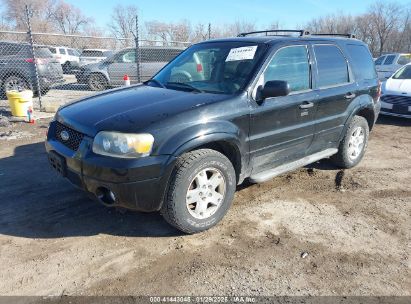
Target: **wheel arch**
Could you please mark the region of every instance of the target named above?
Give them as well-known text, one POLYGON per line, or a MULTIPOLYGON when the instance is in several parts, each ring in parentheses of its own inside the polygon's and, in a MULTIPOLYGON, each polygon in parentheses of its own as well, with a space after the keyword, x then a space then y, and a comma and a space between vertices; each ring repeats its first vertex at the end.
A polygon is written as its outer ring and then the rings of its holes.
POLYGON ((30 77, 27 77, 27 75, 23 75, 25 74, 19 71, 15 71, 11 70, 3 73, 2 74, 0 78, 0 86, 2 87, 6 79, 11 76, 15 76, 23 78, 31 87, 33 87, 33 83, 31 82, 30 77))
POLYGON ((203 136, 194 138, 186 142, 175 150, 173 154, 175 157, 179 157, 185 153, 201 149, 211 149, 219 152, 226 156, 230 161, 233 165, 234 169, 236 173, 237 183, 241 183, 244 179, 245 165, 244 152, 241 146, 240 141, 235 134, 227 133, 213 133, 211 134, 203 135, 203 136))

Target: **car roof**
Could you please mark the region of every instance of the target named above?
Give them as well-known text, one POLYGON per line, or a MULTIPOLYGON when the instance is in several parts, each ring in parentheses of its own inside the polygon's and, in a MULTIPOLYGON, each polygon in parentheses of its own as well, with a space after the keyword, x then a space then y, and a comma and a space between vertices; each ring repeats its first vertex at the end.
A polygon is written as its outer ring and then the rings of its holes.
POLYGON ((235 42, 258 43, 268 44, 272 45, 280 42, 305 41, 317 41, 315 42, 322 41, 326 42, 335 41, 340 42, 345 41, 353 43, 358 43, 362 44, 363 42, 357 39, 353 38, 342 37, 334 36, 323 36, 307 35, 299 37, 300 36, 276 36, 270 35, 272 36, 256 36, 238 37, 226 38, 214 39, 206 41, 199 43, 220 42, 235 42))

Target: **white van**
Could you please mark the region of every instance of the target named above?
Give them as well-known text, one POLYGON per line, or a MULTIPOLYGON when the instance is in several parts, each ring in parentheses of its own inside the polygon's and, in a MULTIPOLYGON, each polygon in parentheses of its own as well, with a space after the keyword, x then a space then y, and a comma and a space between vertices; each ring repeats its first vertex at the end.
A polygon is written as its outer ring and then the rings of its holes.
POLYGON ((392 53, 386 54, 381 56, 375 60, 376 69, 380 80, 384 81, 391 77, 398 69, 407 64, 411 62, 411 54, 403 53, 392 53))

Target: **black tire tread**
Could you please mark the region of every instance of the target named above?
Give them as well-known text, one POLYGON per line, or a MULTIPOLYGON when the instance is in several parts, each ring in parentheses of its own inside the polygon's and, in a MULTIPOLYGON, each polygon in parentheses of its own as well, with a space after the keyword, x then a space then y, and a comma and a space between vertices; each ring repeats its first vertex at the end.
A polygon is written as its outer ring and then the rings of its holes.
POLYGON ((346 151, 347 143, 349 139, 351 133, 354 128, 362 124, 365 128, 365 144, 363 154, 367 147, 369 135, 369 128, 367 120, 364 117, 355 115, 350 122, 343 139, 341 141, 339 146, 338 153, 332 156, 331 159, 335 165, 339 167, 344 169, 348 169, 353 167, 357 165, 362 159, 363 155, 360 157, 353 163, 348 159, 346 151))
POLYGON ((179 185, 179 180, 183 178, 183 176, 188 169, 192 166, 194 162, 201 158, 208 156, 214 156, 224 158, 229 162, 230 162, 226 156, 219 152, 215 150, 209 149, 199 149, 184 154, 177 159, 175 167, 171 176, 169 185, 165 199, 160 212, 164 219, 171 225, 184 232, 188 234, 193 234, 202 230, 190 229, 181 223, 175 211, 174 204, 178 203, 174 198, 174 194, 176 193, 176 189, 179 185))

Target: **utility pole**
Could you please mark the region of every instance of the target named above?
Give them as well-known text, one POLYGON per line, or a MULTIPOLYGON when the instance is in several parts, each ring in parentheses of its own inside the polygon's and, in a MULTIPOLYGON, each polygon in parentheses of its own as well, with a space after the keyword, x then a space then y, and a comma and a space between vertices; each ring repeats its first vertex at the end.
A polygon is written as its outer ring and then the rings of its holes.
POLYGON ((38 94, 40 111, 42 108, 42 96, 41 87, 40 83, 39 78, 37 63, 35 51, 31 25, 31 17, 32 13, 28 5, 25 5, 26 15, 28 28, 28 32, 27 33, 29 37, 29 41, 31 48, 32 55, 34 67, 35 69, 35 74, 36 84, 35 84, 38 94))
POLYGON ((139 43, 139 24, 138 15, 137 13, 135 20, 135 41, 136 57, 137 81, 139 84, 141 81, 141 71, 140 67, 141 59, 141 55, 139 43))

